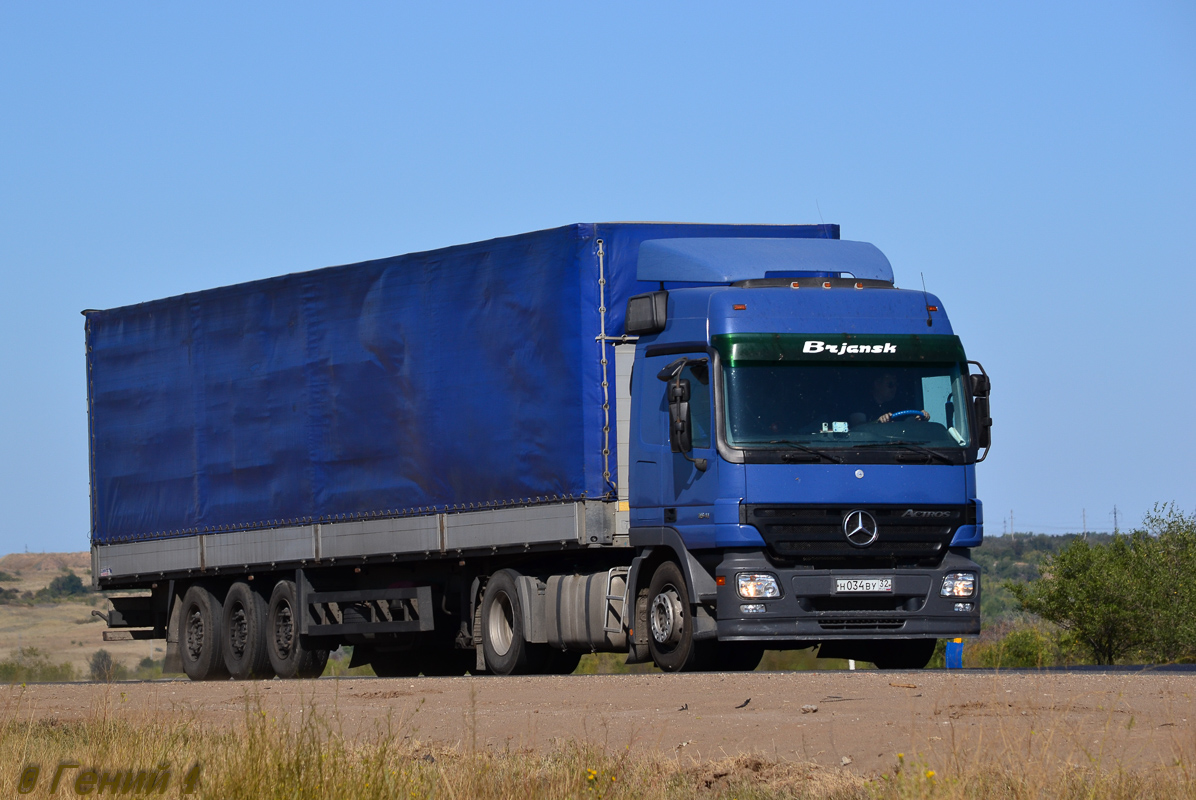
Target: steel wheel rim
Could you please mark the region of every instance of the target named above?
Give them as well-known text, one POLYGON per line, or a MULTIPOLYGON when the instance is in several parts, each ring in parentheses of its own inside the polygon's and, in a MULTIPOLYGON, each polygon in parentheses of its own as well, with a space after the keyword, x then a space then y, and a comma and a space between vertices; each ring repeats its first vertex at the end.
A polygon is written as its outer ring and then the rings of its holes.
POLYGON ((198 607, 192 606, 188 611, 187 617, 186 640, 186 648, 191 661, 198 661, 203 653, 204 631, 204 623, 201 611, 198 607))
POLYGON ((505 655, 511 648, 514 636, 513 623, 513 608, 509 597, 504 593, 499 593, 490 607, 487 622, 487 631, 489 640, 497 655, 505 655))
POLYGON ((292 650, 294 634, 293 616, 290 604, 284 601, 280 603, 275 614, 274 641, 276 651, 282 659, 288 658, 292 650))
POLYGON ((666 585, 652 600, 649 615, 653 639, 660 646, 674 646, 680 641, 683 627, 682 611, 680 598, 674 586, 666 585))
POLYGON ((234 655, 239 658, 244 655, 248 639, 248 624, 246 611, 243 605, 238 604, 230 615, 230 622, 229 639, 230 647, 234 655))

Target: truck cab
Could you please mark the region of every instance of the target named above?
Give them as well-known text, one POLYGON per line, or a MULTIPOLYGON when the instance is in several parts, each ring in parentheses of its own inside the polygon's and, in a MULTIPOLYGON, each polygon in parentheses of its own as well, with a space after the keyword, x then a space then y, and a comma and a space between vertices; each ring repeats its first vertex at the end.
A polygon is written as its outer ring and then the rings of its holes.
POLYGON ((629 539, 639 550, 630 584, 641 586, 632 649, 666 669, 689 669, 702 659, 752 658, 765 647, 821 645, 820 656, 860 659, 891 667, 924 667, 938 639, 979 634, 979 568, 969 557, 983 537, 982 507, 976 493, 975 466, 989 446, 988 380, 982 369, 975 375, 940 301, 931 294, 896 288, 888 258, 868 243, 833 240, 673 239, 642 243, 638 280, 660 282, 661 289, 629 299, 626 332, 638 335, 630 388, 631 424, 628 433, 629 539))

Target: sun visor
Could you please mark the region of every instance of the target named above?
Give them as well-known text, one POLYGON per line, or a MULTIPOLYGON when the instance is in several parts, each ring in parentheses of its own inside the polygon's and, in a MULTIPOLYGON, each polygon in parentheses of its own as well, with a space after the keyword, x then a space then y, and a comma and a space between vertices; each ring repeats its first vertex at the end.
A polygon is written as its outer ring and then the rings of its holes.
POLYGON ((645 240, 640 246, 636 275, 639 281, 726 284, 753 279, 809 275, 850 276, 856 278, 894 282, 892 268, 886 256, 872 243, 830 239, 733 238, 674 238, 645 240))

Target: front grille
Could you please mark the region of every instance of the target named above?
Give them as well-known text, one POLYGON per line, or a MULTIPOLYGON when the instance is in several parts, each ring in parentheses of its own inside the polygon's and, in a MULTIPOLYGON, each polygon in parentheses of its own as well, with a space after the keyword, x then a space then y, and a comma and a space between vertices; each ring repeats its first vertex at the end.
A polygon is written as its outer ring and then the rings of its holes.
POLYGON ((741 507, 741 521, 757 528, 774 558, 825 567, 905 564, 934 566, 942 559, 956 530, 967 521, 967 506, 889 505, 885 506, 847 505, 821 506, 769 506, 745 505, 741 507), (877 521, 877 541, 866 547, 857 547, 847 540, 842 527, 844 518, 853 510, 865 510, 877 521), (934 519, 923 518, 924 514, 935 514, 934 519))
POLYGON ((820 619, 818 623, 821 629, 831 631, 856 630, 897 630, 903 628, 906 620, 887 618, 835 618, 833 619, 820 619))

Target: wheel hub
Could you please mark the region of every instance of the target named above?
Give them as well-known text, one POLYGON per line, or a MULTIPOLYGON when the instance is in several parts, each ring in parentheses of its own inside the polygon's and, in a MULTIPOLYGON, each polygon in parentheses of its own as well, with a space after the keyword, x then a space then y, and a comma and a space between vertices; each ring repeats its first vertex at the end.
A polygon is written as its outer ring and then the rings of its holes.
POLYGON ((230 645, 233 652, 238 658, 244 655, 248 638, 248 625, 246 612, 242 606, 238 606, 230 616, 230 645))
POLYGON ((290 656, 293 640, 293 618, 289 604, 283 604, 277 609, 274 631, 274 639, 276 651, 279 657, 285 660, 290 656))
POLYGON ((197 661, 203 652, 204 624, 200 610, 193 607, 187 617, 186 640, 187 651, 192 661, 197 661))
POLYGON ((679 596, 673 587, 667 587, 653 598, 649 613, 652 635, 658 645, 675 645, 680 641, 683 627, 683 611, 679 596))
POLYGON ((499 594, 490 607, 487 623, 487 629, 488 637, 493 648, 498 655, 504 655, 510 650, 514 637, 514 625, 512 604, 509 598, 504 594, 499 594))

